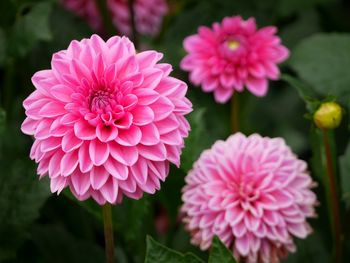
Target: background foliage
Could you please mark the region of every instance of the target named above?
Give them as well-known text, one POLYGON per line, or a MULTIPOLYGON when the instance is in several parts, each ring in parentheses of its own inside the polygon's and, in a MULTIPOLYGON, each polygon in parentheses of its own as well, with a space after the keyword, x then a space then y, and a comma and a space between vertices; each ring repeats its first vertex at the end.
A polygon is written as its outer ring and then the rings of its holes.
MULTIPOLYGON (((170 0, 170 14, 166 17, 162 32, 155 38, 143 38, 141 43, 165 53, 164 61, 171 63, 175 70, 174 75, 186 81, 188 75, 179 70, 179 62, 185 53, 182 47, 183 37, 196 32, 198 25, 208 25, 229 15, 255 16, 259 26, 276 25, 285 45, 291 49, 293 55, 282 67, 284 74, 282 81, 271 83, 268 95, 263 98, 257 98, 247 93, 239 94, 241 130, 247 134, 257 132, 263 135, 283 137, 298 155, 310 163, 312 177, 320 183, 317 191, 321 205, 318 209, 319 218, 311 222, 316 232, 306 240, 298 241, 298 253, 292 255, 284 262, 330 262, 332 251, 329 208, 326 199, 328 186, 324 183, 322 147, 320 141, 320 134, 312 125, 306 113, 312 113, 320 101, 335 97, 345 109, 345 117, 340 128, 332 135, 337 143, 333 148, 333 157, 339 164, 337 171, 339 196, 344 237, 349 236, 350 226, 343 223, 350 221, 350 148, 349 141, 350 73, 350 1, 344 0, 170 0)), ((55 0, 0 0, 0 203, 0 262, 104 262, 103 237, 100 208, 91 201, 76 202, 67 191, 58 196, 50 194, 47 180, 38 181, 35 164, 28 157, 32 139, 20 133, 20 125, 24 118, 24 112, 20 103, 34 90, 30 78, 35 71, 49 67, 52 53, 66 48, 71 40, 88 37, 93 33, 86 23, 65 10, 55 0)), ((215 103, 211 94, 204 94, 197 88, 190 86, 188 95, 194 104, 194 111, 189 117, 192 130, 182 157, 182 165, 180 169, 173 167, 167 180, 162 186, 162 190, 153 196, 145 196, 141 201, 125 200, 122 204, 113 208, 116 237, 116 254, 119 262, 143 263, 148 247, 146 262, 234 262, 220 242, 215 240, 210 257, 205 253, 190 245, 188 236, 180 222, 181 189, 184 183, 184 177, 201 152, 218 139, 225 139, 230 134, 229 105, 219 105, 215 103), (164 245, 178 251, 167 249, 164 245)), ((350 239, 344 238, 344 259, 350 258, 350 239)))

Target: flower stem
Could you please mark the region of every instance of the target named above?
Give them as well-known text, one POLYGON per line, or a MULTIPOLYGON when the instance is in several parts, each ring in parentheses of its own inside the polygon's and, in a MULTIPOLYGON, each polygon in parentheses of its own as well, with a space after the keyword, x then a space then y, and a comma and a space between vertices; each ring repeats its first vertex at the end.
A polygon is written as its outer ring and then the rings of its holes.
POLYGON ((108 9, 107 2, 106 0, 95 0, 95 2, 101 16, 104 28, 108 36, 112 36, 118 33, 116 29, 113 24, 111 15, 108 9))
POLYGON ((329 135, 327 130, 323 129, 323 140, 325 152, 326 162, 327 173, 330 189, 330 203, 333 216, 332 224, 333 232, 334 243, 335 247, 334 252, 335 261, 333 262, 339 263, 341 262, 342 252, 341 243, 341 224, 339 210, 339 206, 337 193, 337 189, 334 171, 334 167, 332 158, 329 139, 329 135))
POLYGON ((139 47, 138 36, 136 28, 136 20, 134 6, 134 0, 128 0, 129 11, 130 15, 131 29, 131 38, 137 50, 139 47))
POLYGON ((235 133, 239 131, 239 102, 238 95, 236 92, 232 95, 231 102, 231 128, 233 133, 235 133))
POLYGON ((102 207, 103 213, 104 228, 105 242, 105 249, 106 259, 106 263, 113 263, 114 261, 114 249, 113 230, 112 219, 111 206, 108 202, 102 207))

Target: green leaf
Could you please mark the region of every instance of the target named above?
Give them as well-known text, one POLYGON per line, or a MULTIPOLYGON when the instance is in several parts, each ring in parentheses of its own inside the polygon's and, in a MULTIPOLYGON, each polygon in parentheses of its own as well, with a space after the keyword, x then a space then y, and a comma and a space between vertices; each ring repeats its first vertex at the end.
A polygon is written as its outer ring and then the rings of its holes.
POLYGON ((218 263, 216 262, 225 263, 236 263, 236 261, 233 256, 231 250, 230 252, 227 248, 216 235, 213 239, 212 243, 211 250, 208 263, 218 263))
POLYGON ((316 110, 319 103, 317 99, 317 95, 313 89, 312 90, 311 86, 296 78, 286 74, 283 74, 281 78, 281 79, 285 81, 294 88, 296 89, 300 97, 306 104, 306 106, 309 112, 312 113, 316 110))
POLYGON ((191 133, 184 143, 190 147, 185 147, 183 151, 182 156, 181 168, 185 171, 187 171, 192 168, 193 163, 197 160, 201 152, 206 148, 210 148, 210 139, 207 135, 207 131, 205 123, 205 118, 206 108, 199 108, 190 114, 188 118, 191 126, 191 133))
POLYGON ((350 64, 350 34, 318 34, 305 39, 296 46, 293 51, 289 63, 298 74, 300 78, 308 83, 317 94, 324 96, 334 95, 341 101, 347 101, 350 97, 349 89, 350 85, 350 76, 349 72, 350 64))
POLYGON ((23 56, 27 54, 34 46, 37 42, 42 40, 47 41, 51 40, 52 36, 49 24, 49 18, 51 13, 52 7, 52 2, 40 2, 30 7, 29 11, 24 14, 19 16, 13 28, 11 36, 9 45, 10 53, 15 56, 23 56))
POLYGON ((348 208, 350 207, 350 144, 348 144, 345 154, 341 157, 340 158, 340 176, 342 192, 342 196, 346 203, 348 208))
POLYGON ((162 263, 203 263, 205 262, 193 254, 189 253, 183 254, 174 250, 170 249, 159 243, 155 241, 152 237, 148 236, 147 237, 147 250, 146 254, 145 263, 155 263, 153 262, 162 263))

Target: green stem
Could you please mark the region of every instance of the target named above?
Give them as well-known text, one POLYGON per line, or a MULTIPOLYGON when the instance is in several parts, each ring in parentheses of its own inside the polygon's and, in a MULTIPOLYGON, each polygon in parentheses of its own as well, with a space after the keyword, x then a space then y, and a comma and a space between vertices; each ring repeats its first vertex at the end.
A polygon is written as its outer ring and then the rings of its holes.
POLYGON ((114 25, 113 26, 112 18, 107 6, 107 1, 105 0, 94 0, 101 16, 102 18, 103 23, 104 27, 105 30, 108 35, 108 36, 112 36, 118 33, 114 25))
POLYGON ((102 207, 103 213, 104 228, 105 242, 105 249, 106 259, 106 263, 113 263, 114 261, 114 247, 113 232, 112 217, 111 206, 108 202, 102 207))
POLYGON ((129 11, 130 15, 131 29, 131 38, 134 44, 136 49, 140 48, 139 47, 138 34, 137 35, 136 24, 136 20, 134 6, 134 0, 128 0, 129 11))
POLYGON ((335 261, 333 262, 340 263, 342 256, 341 237, 341 225, 339 207, 336 182, 334 171, 334 167, 332 158, 328 131, 323 129, 323 140, 325 152, 326 162, 326 167, 329 184, 330 192, 330 203, 333 216, 332 224, 334 243, 334 253, 335 261))
POLYGON ((235 133, 239 131, 239 102, 238 95, 236 92, 232 95, 231 102, 231 124, 232 132, 235 133))

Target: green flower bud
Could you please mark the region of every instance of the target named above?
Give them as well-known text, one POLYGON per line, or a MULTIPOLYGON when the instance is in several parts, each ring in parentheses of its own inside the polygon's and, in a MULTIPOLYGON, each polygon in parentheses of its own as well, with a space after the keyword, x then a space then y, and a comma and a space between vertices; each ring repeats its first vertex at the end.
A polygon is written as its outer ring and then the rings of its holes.
POLYGON ((313 118, 315 123, 318 128, 323 129, 333 129, 337 128, 340 124, 342 119, 342 109, 340 105, 334 102, 325 102, 327 103, 322 103, 321 105, 315 113, 313 118))

